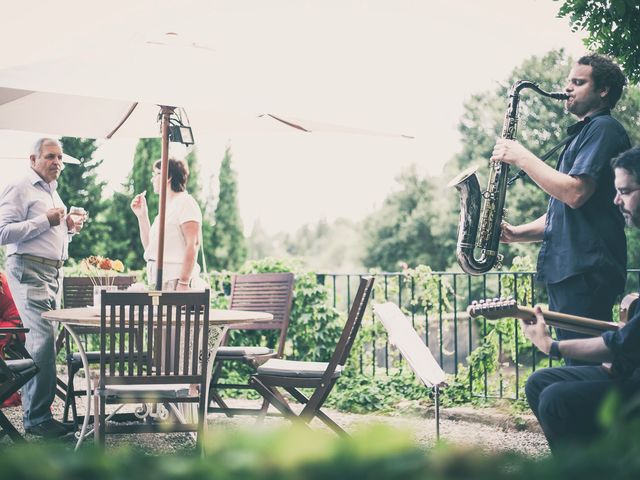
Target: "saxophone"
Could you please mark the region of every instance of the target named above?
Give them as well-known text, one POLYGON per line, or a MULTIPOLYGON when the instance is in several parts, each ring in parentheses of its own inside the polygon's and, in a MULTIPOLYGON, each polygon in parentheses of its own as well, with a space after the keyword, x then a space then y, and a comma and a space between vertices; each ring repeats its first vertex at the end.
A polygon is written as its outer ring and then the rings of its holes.
MULTIPOLYGON (((474 275, 485 273, 495 266, 501 267, 502 255, 498 254, 502 219, 505 213, 504 208, 508 178, 509 164, 498 161, 490 161, 488 184, 485 191, 481 191, 476 173, 477 167, 472 167, 462 172, 450 182, 449 186, 456 188, 459 192, 461 209, 456 253, 458 262, 464 272, 474 275), (476 258, 476 250, 480 257, 476 258)), ((518 110, 521 90, 529 88, 541 95, 558 100, 565 100, 570 97, 562 92, 545 92, 535 83, 524 80, 513 83, 508 95, 509 102, 505 115, 501 137, 507 139, 515 139, 518 119, 518 110)))

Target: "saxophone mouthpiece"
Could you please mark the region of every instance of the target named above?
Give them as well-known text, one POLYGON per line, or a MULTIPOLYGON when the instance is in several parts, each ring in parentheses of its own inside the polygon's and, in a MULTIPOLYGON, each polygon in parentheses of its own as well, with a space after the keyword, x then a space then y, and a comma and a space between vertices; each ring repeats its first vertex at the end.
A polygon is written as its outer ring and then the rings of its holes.
POLYGON ((571 97, 569 95, 563 92, 551 92, 549 96, 557 100, 567 100, 571 97))

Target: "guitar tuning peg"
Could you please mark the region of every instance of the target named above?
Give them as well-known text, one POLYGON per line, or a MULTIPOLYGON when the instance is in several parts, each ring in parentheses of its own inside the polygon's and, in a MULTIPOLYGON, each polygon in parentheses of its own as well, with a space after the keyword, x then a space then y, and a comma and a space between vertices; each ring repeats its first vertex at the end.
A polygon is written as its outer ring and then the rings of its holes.
POLYGON ((479 302, 480 305, 483 305, 485 303, 485 299, 481 299, 479 302))
POLYGON ((473 300, 471 304, 473 306, 475 306, 479 303, 475 300, 473 300))
POLYGON ((498 297, 494 297, 493 300, 494 303, 497 303, 500 299, 498 297))

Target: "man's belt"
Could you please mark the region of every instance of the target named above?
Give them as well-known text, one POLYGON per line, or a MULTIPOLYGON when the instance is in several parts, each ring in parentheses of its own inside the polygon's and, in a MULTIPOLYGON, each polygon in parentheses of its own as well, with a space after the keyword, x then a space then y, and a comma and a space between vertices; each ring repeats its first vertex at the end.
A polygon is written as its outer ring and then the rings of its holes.
POLYGON ((64 262, 61 260, 55 260, 29 254, 15 254, 25 259, 34 262, 58 268, 58 269, 62 267, 64 262))

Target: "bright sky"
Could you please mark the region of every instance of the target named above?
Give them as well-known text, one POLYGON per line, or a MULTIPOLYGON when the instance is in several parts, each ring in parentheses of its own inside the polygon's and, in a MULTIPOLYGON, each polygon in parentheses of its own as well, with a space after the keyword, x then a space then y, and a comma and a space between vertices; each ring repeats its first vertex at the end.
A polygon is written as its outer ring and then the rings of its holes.
MULTIPOLYGON (((436 174, 461 147, 456 127, 464 102, 474 93, 493 88, 527 57, 563 47, 572 55, 584 53, 579 34, 571 33, 567 20, 554 18, 560 4, 551 0, 364 1, 346 0, 304 1, 293 0, 251 1, 115 1, 100 3, 75 0, 59 2, 24 0, 4 5, 0 44, 12 47, 2 51, 0 67, 23 64, 73 52, 104 41, 114 34, 119 37, 136 36, 143 32, 187 32, 199 43, 237 61, 233 64, 249 80, 230 89, 234 97, 250 99, 249 81, 259 81, 263 97, 259 100, 272 113, 385 132, 415 135, 414 140, 373 136, 319 133, 233 135, 199 131, 194 123, 203 183, 216 173, 226 145, 231 146, 239 184, 240 210, 247 233, 257 220, 267 232, 292 231, 306 223, 341 217, 359 219, 372 212, 397 185, 394 178, 412 163, 423 173, 436 174)), ((117 189, 130 169, 135 142, 130 140, 101 140, 97 156, 106 159, 100 174, 109 181, 109 190, 117 189)), ((24 174, 28 150, 35 136, 29 133, 0 131, 0 157, 7 158, 0 186, 24 174)), ((197 75, 197 71, 172 73, 176 75, 197 75)), ((173 154, 184 155, 180 146, 173 154)), ((64 71, 42 75, 65 75, 64 71)))

